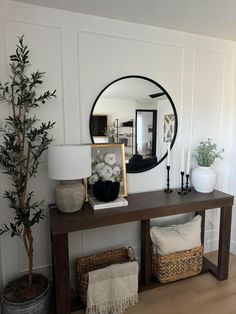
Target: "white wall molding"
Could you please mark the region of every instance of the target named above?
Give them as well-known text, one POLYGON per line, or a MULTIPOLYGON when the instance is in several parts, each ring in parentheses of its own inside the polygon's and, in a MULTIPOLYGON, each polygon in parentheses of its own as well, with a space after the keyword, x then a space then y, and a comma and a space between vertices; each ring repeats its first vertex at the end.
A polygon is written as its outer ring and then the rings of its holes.
MULTIPOLYGON (((51 280, 52 278, 52 265, 50 264, 45 264, 47 265, 34 266, 33 268, 33 272, 37 273, 37 272, 41 273, 45 276, 51 280)), ((22 274, 27 274, 28 272, 28 268, 23 268, 25 269, 21 269, 20 272, 22 274)))
POLYGON ((218 239, 213 239, 215 240, 208 240, 204 242, 204 253, 207 253, 218 250, 218 239))
POLYGON ((156 40, 157 37, 160 41, 169 42, 171 46, 173 43, 173 38, 182 45, 186 46, 190 45, 194 48, 197 44, 200 47, 225 51, 225 48, 232 48, 232 41, 220 39, 214 37, 204 36, 157 27, 122 21, 106 18, 83 14, 43 7, 6 0, 3 0, 3 10, 7 18, 22 21, 33 21, 36 23, 41 24, 60 25, 64 28, 67 27, 71 29, 78 29, 89 32, 94 32, 110 34, 114 35, 115 32, 118 35, 123 33, 128 38, 137 38, 138 40, 142 37, 156 40))
POLYGON ((122 34, 123 35, 114 32, 94 31, 84 30, 82 29, 78 31, 78 34, 88 34, 100 36, 110 38, 115 38, 130 41, 142 42, 146 43, 153 44, 163 45, 171 47, 184 48, 184 45, 180 43, 176 42, 177 43, 172 43, 164 40, 160 41, 158 38, 158 37, 151 39, 146 38, 148 37, 137 37, 133 35, 127 36, 127 34, 126 33, 122 34))
POLYGON ((48 28, 53 28, 59 31, 61 31, 62 28, 58 25, 55 25, 48 23, 49 24, 45 23, 35 22, 34 20, 22 19, 23 20, 19 19, 9 18, 5 18, 4 21, 5 24, 10 23, 14 23, 25 24, 29 26, 33 25, 36 26, 40 27, 45 28, 45 31, 48 28))

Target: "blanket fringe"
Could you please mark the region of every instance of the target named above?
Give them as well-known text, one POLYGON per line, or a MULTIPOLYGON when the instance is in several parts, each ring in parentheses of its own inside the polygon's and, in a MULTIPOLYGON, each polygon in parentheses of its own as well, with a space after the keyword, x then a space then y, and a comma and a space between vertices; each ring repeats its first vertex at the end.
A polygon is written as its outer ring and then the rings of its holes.
POLYGON ((103 301, 102 303, 90 306, 92 307, 86 307, 86 314, 120 314, 124 312, 128 307, 133 306, 138 303, 138 294, 135 295, 124 299, 113 301, 103 301))

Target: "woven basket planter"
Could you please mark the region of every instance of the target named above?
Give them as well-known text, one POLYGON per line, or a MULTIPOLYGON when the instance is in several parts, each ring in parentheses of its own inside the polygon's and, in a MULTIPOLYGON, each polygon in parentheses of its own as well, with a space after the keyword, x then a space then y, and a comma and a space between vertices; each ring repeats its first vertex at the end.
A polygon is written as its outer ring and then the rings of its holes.
POLYGON ((154 276, 158 278, 161 283, 166 283, 178 280, 197 275, 202 271, 203 252, 203 248, 199 247, 189 250, 177 252, 171 254, 163 255, 158 254, 156 248, 155 250, 153 246, 152 255, 152 271, 154 276))
POLYGON ((88 272, 106 267, 115 264, 128 262, 134 260, 130 255, 130 248, 123 248, 119 249, 107 251, 102 252, 94 255, 83 257, 77 258, 75 262, 76 271, 77 279, 77 289, 81 297, 82 302, 87 305, 87 293, 89 277, 88 272))

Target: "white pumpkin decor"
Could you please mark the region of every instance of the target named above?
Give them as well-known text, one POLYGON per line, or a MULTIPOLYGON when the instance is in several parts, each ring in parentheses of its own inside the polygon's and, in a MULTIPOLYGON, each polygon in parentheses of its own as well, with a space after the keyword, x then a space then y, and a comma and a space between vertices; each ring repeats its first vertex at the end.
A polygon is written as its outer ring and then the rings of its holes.
POLYGON ((213 191, 216 185, 217 177, 215 170, 211 166, 217 158, 223 159, 222 155, 224 151, 223 149, 218 151, 216 143, 212 143, 212 139, 208 138, 207 141, 201 141, 199 145, 195 150, 194 156, 196 159, 198 166, 192 171, 191 178, 192 184, 195 190, 202 193, 209 193, 213 191))

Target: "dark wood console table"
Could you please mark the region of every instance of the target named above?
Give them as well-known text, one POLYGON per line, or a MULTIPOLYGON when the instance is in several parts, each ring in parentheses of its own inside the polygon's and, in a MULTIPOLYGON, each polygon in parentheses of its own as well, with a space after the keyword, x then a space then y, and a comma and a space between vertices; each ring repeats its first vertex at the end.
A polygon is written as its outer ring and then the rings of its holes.
POLYGON ((220 229, 218 259, 217 266, 204 257, 204 270, 210 272, 219 280, 227 280, 228 274, 231 222, 232 208, 234 197, 216 190, 208 194, 204 194, 193 191, 183 196, 179 195, 175 189, 173 193, 169 194, 159 191, 132 194, 128 196, 129 205, 126 207, 113 208, 94 211, 87 202, 80 211, 69 214, 65 214, 58 211, 55 205, 49 205, 50 211, 50 222, 52 242, 52 251, 54 282, 55 299, 57 314, 67 314, 71 313, 71 302, 69 272, 68 233, 78 231, 137 221, 141 221, 141 290, 149 289, 152 287, 151 282, 151 265, 150 263, 151 249, 149 232, 150 228, 150 219, 154 218, 193 212, 201 214, 203 218, 202 231, 202 240, 204 242, 205 210, 215 208, 221 208, 220 221, 220 229))

